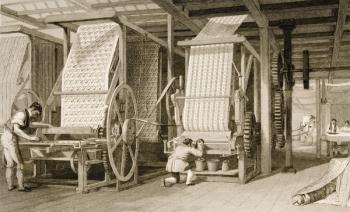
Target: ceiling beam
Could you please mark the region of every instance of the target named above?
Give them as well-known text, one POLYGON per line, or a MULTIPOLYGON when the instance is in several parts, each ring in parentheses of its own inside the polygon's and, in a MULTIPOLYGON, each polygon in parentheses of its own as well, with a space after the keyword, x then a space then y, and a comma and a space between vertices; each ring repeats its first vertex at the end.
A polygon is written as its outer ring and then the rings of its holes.
POLYGON ((0 32, 1 34, 10 33, 14 33, 18 32, 33 36, 39 37, 39 38, 50 41, 56 43, 61 44, 62 46, 63 42, 62 40, 47 34, 34 29, 29 28, 21 25, 10 25, 8 26, 1 26, 0 28, 0 32))
POLYGON ((72 22, 85 21, 94 20, 109 19, 113 18, 117 16, 117 13, 114 11, 101 11, 95 10, 97 11, 92 11, 80 13, 65 14, 59 15, 50 15, 48 16, 44 19, 45 23, 59 23, 72 22))
POLYGON ((2 5, 2 6, 6 6, 19 5, 25 4, 36 3, 41 3, 47 1, 56 1, 54 0, 23 0, 19 1, 15 1, 17 2, 10 1, 4 2, 3 0, 2 5))
MULTIPOLYGON (((269 12, 274 13, 278 12, 278 13, 294 11, 298 11, 299 12, 307 10, 307 11, 314 10, 331 9, 338 8, 338 0, 330 0, 326 1, 322 0, 309 0, 307 1, 296 1, 283 3, 261 4, 260 5, 261 10, 265 13, 269 12)), ((216 16, 225 16, 235 14, 243 14, 248 12, 248 9, 243 5, 239 5, 235 6, 229 5, 225 7, 216 7, 216 2, 206 1, 206 3, 202 1, 200 3, 198 0, 198 4, 204 4, 209 5, 213 8, 202 9, 196 10, 190 10, 189 16, 194 18, 216 16)), ((181 0, 176 0, 175 2, 180 5, 187 5, 191 3, 184 3, 187 1, 181 0)))
POLYGON ((155 3, 160 7, 166 11, 168 13, 174 17, 180 22, 186 26, 190 29, 197 34, 198 34, 203 27, 205 25, 198 25, 184 12, 177 8, 177 6, 173 4, 170 0, 151 0, 155 3))
POLYGON ((348 5, 349 5, 347 0, 339 0, 339 5, 337 21, 336 27, 334 35, 333 52, 331 62, 331 66, 333 66, 333 67, 337 65, 337 60, 341 43, 341 39, 343 34, 344 27, 346 20, 346 9, 348 9, 348 5))
POLYGON ((102 3, 96 3, 91 5, 91 8, 96 9, 100 9, 114 7, 120 7, 136 5, 143 5, 152 3, 151 1, 147 0, 127 0, 125 1, 108 2, 102 3))
POLYGON ((79 9, 80 9, 80 7, 74 6, 69 6, 65 7, 52 8, 38 9, 30 10, 16 11, 17 15, 30 15, 44 13, 60 12, 73 11, 79 9))
POLYGON ((38 21, 36 19, 26 15, 17 15, 17 12, 4 6, 5 5, 1 5, 0 14, 11 18, 21 22, 29 24, 33 26, 40 27, 38 28, 43 28, 47 27, 46 24, 38 21))
POLYGON ((75 5, 80 7, 81 8, 85 10, 89 10, 91 9, 91 5, 84 0, 67 0, 70 2, 75 5))
MULTIPOLYGON (((269 21, 263 12, 261 11, 260 6, 257 1, 253 0, 245 0, 244 3, 245 5, 248 9, 251 15, 256 22, 259 27, 264 28, 268 28, 269 26, 269 21)), ((280 50, 279 44, 278 43, 272 30, 270 30, 270 42, 272 47, 275 52, 279 52, 280 50)))
MULTIPOLYGON (((168 48, 168 45, 166 41, 157 37, 151 33, 150 33, 138 26, 128 21, 126 17, 120 16, 121 17, 116 17, 114 20, 117 22, 122 24, 128 27, 146 37, 149 38, 160 45, 166 48, 168 48)), ((174 48, 174 53, 175 53, 183 57, 185 57, 185 54, 183 50, 178 48, 174 48)))
MULTIPOLYGON (((126 17, 122 16, 117 17, 117 12, 109 10, 110 11, 102 10, 95 10, 93 9, 88 11, 88 13, 80 13, 60 15, 54 15, 48 16, 45 18, 45 22, 48 23, 54 23, 61 24, 65 23, 82 21, 97 20, 110 20, 115 21, 128 27, 148 38, 149 38, 160 45, 166 48, 168 47, 167 43, 163 40, 150 33, 138 26, 128 21, 126 17)), ((181 50, 175 47, 174 52, 177 54, 184 57, 184 51, 181 50)))

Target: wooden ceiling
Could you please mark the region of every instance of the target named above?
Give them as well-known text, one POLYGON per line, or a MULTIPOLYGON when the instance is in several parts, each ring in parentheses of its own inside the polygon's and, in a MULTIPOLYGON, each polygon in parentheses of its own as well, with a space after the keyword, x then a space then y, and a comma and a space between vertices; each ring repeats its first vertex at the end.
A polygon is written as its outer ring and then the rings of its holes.
POLYGON ((167 18, 169 13, 175 17, 175 41, 182 40, 194 37, 211 17, 244 14, 251 14, 250 19, 241 26, 238 32, 246 37, 259 51, 259 26, 266 23, 271 27, 276 44, 283 48, 283 34, 279 26, 287 20, 293 19, 296 27, 293 31, 293 63, 296 69, 302 69, 302 50, 310 50, 310 67, 314 69, 340 67, 350 67, 350 17, 349 0, 226 0, 96 0, 2 0, 1 15, 11 19, 3 19, 2 25, 8 25, 17 24, 13 20, 20 21, 32 25, 37 28, 55 28, 63 26, 75 29, 77 25, 85 24, 81 20, 84 16, 86 21, 92 22, 95 18, 101 21, 110 18, 116 18, 128 23, 128 27, 145 34, 151 33, 152 38, 162 39, 166 47, 167 29, 167 18))

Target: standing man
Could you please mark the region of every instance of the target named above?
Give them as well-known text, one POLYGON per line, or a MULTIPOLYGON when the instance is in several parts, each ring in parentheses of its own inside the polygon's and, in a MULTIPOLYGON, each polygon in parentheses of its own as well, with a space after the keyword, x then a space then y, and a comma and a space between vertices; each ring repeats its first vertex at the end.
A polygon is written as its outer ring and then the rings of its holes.
POLYGON ((8 186, 9 191, 16 189, 13 183, 14 170, 15 166, 17 170, 16 174, 18 182, 18 191, 27 192, 31 191, 31 188, 24 187, 23 166, 23 161, 19 147, 18 136, 31 141, 39 141, 39 138, 35 136, 31 136, 24 132, 25 129, 28 129, 31 121, 31 118, 35 118, 40 116, 42 112, 42 106, 38 102, 34 102, 28 108, 23 111, 16 112, 5 124, 4 133, 1 138, 1 142, 4 148, 3 152, 6 164, 6 179, 8 186))

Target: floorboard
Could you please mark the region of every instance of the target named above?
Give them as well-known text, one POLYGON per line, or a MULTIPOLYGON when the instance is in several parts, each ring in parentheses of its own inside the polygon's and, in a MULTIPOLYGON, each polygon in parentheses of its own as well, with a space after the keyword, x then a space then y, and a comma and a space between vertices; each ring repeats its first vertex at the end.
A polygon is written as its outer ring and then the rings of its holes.
MULTIPOLYGON (((294 193, 301 188, 319 178, 326 171, 328 166, 327 159, 318 160, 312 157, 305 155, 296 155, 295 166, 298 171, 296 174, 281 174, 276 164, 272 174, 268 176, 260 176, 246 184, 215 182, 199 182, 193 186, 187 186, 183 183, 167 188, 160 187, 160 178, 150 180, 145 183, 127 190, 119 192, 115 191, 114 188, 104 188, 85 194, 80 194, 69 188, 62 188, 42 186, 34 189, 32 193, 21 193, 17 191, 8 192, 4 177, 0 178, 0 212, 12 211, 59 212, 63 211, 67 212, 92 211, 126 211, 159 212, 163 211, 176 212, 181 211, 220 212, 224 211, 263 212, 295 211, 302 212, 324 212, 328 211, 343 212, 348 212, 350 209, 337 206, 317 204, 313 204, 301 207, 291 205, 291 198, 294 193)), ((3 169, 0 169, 3 177, 3 169)))

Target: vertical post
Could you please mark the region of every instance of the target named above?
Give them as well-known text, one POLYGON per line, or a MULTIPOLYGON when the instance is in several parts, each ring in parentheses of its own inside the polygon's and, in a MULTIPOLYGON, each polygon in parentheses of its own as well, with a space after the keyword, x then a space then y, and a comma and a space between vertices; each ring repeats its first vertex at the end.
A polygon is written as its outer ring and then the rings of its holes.
POLYGON ((242 90, 243 89, 245 88, 245 79, 246 75, 245 77, 246 71, 246 51, 244 45, 241 45, 241 76, 239 80, 239 84, 242 90))
POLYGON ((184 75, 186 81, 186 79, 188 71, 189 61, 190 51, 190 47, 186 47, 185 50, 185 77, 184 75))
POLYGON ((271 122, 271 82, 270 59, 270 47, 268 27, 264 27, 259 29, 260 37, 260 44, 261 66, 261 90, 260 88, 261 96, 261 107, 265 113, 261 113, 261 168, 263 174, 269 174, 271 171, 271 143, 272 139, 271 130, 272 127, 271 122))
POLYGON ((68 28, 64 27, 63 28, 63 60, 64 64, 65 64, 68 57, 69 52, 70 48, 70 30, 68 28))
POLYGON ((284 38, 284 54, 285 66, 287 73, 286 72, 285 95, 286 122, 286 143, 285 147, 286 151, 285 168, 284 166, 283 172, 297 172, 293 167, 292 143, 292 95, 294 82, 292 68, 292 31, 295 27, 293 21, 288 21, 284 23, 279 27, 283 30, 284 38))
MULTIPOLYGON (((320 116, 321 134, 320 136, 322 136, 325 129, 327 125, 326 120, 328 120, 325 116, 326 113, 327 115, 326 92, 326 80, 324 79, 322 79, 321 86, 321 111, 320 113, 324 115, 322 116, 320 116)), ((328 157, 330 154, 330 148, 328 140, 327 142, 326 153, 328 157)))
POLYGON ((123 25, 121 26, 122 34, 119 44, 120 45, 122 45, 119 48, 120 52, 119 57, 121 64, 121 68, 122 72, 120 74, 119 81, 120 79, 120 84, 123 83, 127 83, 127 54, 126 50, 127 34, 127 29, 125 25, 123 25))
POLYGON ((79 159, 78 160, 78 186, 77 191, 81 192, 82 193, 86 192, 87 183, 87 179, 86 154, 86 149, 83 148, 78 154, 79 159))
POLYGON ((168 76, 167 78, 169 83, 174 74, 173 66, 174 62, 173 63, 174 51, 174 19, 172 15, 168 15, 167 20, 167 28, 168 40, 167 57, 168 76))
MULTIPOLYGON (((168 15, 167 18, 167 33, 168 41, 167 39, 168 44, 167 53, 167 80, 168 82, 173 78, 174 74, 174 67, 173 69, 174 63, 173 59, 174 57, 174 18, 172 15, 168 15)), ((176 134, 176 127, 169 127, 168 130, 168 139, 172 139, 176 134)), ((173 120, 169 119, 168 122, 168 124, 173 124, 173 120)), ((170 104, 170 99, 171 98, 167 97, 168 102, 169 100, 168 104, 170 104)))
POLYGON ((318 78, 316 81, 316 94, 315 92, 316 98, 316 156, 317 158, 321 158, 321 120, 321 86, 320 81, 318 78))
POLYGON ((260 93, 260 72, 258 66, 258 62, 256 58, 253 59, 254 77, 254 113, 256 120, 256 122, 260 123, 261 121, 261 110, 260 93))

